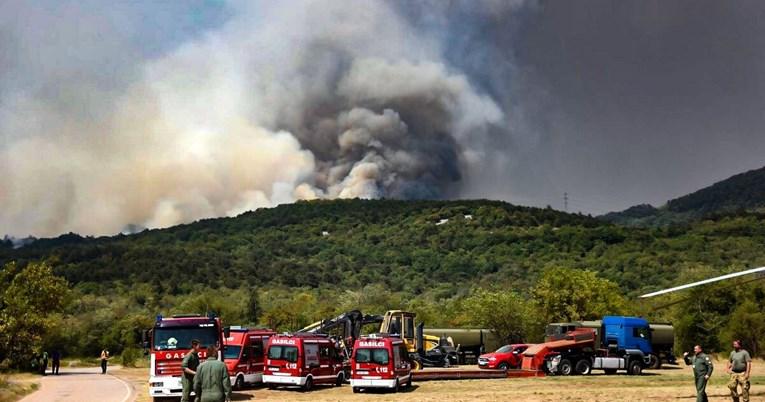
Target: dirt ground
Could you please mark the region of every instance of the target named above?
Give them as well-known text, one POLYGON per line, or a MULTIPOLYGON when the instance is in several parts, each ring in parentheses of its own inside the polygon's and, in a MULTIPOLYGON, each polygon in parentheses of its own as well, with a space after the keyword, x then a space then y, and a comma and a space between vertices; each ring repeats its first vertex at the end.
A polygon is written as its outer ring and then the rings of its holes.
MULTIPOLYGON (((597 373, 587 376, 445 381, 416 382, 410 391, 395 395, 382 392, 354 394, 348 385, 339 388, 318 386, 311 393, 303 393, 296 389, 280 389, 272 391, 261 387, 235 392, 233 401, 271 401, 383 401, 396 400, 438 402, 445 401, 531 401, 540 402, 577 401, 586 402, 695 401, 695 390, 690 369, 684 366, 669 366, 661 370, 647 370, 643 376, 635 377, 624 375, 607 376, 597 373)), ((715 371, 707 391, 711 401, 730 401, 729 391, 726 386, 728 375, 724 372, 725 361, 717 361, 715 371)), ((150 400, 147 391, 148 369, 121 369, 112 373, 132 383, 139 394, 137 401, 146 402, 150 400)), ((765 401, 765 361, 757 360, 754 365, 751 381, 751 401, 765 401)))

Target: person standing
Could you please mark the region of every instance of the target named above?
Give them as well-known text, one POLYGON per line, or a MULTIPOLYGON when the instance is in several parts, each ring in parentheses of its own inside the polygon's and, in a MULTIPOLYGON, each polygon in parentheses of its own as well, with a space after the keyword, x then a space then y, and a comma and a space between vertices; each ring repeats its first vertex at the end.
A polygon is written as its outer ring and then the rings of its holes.
POLYGON ((740 395, 744 402, 749 402, 750 376, 752 364, 751 357, 747 351, 742 349, 741 340, 733 340, 733 350, 730 355, 726 370, 730 375, 730 380, 728 384, 733 402, 739 402, 739 398, 738 387, 741 386, 742 391, 740 395))
POLYGON ((54 349, 54 350, 51 354, 52 363, 51 368, 51 373, 55 375, 59 375, 60 359, 61 355, 58 349, 54 349))
POLYGON ((189 353, 184 356, 181 367, 182 367, 182 393, 181 402, 189 402, 192 400, 190 395, 194 384, 194 380, 198 366, 200 365, 198 354, 200 347, 200 342, 196 339, 191 341, 191 349, 189 353))
POLYGON ((194 379, 194 391, 200 402, 227 402, 231 400, 232 389, 230 380, 226 366, 224 362, 218 360, 218 351, 216 346, 208 346, 208 359, 198 367, 197 373, 194 379))
POLYGON ((713 364, 711 360, 703 351, 700 345, 696 345, 694 348, 694 354, 693 358, 690 357, 688 352, 683 353, 683 357, 686 365, 692 365, 693 369, 697 394, 696 402, 708 402, 708 398, 705 391, 707 383, 713 372, 713 364))
POLYGON ((43 376, 46 375, 47 368, 48 364, 48 361, 49 357, 47 351, 43 351, 41 361, 42 361, 41 366, 41 373, 43 376))
POLYGON ((107 368, 107 363, 109 359, 109 353, 107 349, 103 349, 100 357, 102 374, 106 374, 107 368))

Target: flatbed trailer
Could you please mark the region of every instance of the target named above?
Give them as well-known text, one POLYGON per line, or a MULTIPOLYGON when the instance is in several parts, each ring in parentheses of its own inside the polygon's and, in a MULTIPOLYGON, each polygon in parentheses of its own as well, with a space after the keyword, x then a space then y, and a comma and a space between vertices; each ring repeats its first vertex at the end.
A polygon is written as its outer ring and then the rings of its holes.
POLYGON ((507 378, 507 372, 503 370, 480 369, 466 368, 424 368, 426 369, 412 371, 413 381, 415 382, 422 381, 445 380, 483 379, 490 379, 507 378))

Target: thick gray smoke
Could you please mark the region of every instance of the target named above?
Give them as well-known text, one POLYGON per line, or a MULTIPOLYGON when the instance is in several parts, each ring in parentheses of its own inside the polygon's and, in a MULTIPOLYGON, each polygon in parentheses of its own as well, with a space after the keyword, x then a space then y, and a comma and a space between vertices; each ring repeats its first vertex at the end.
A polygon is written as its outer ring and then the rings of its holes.
POLYGON ((131 41, 131 29, 117 24, 126 15, 87 4, 56 3, 56 9, 24 2, 0 3, 0 224, 0 233, 43 236, 70 231, 86 234, 112 234, 131 224, 149 227, 163 227, 205 217, 232 216, 248 210, 302 199, 363 197, 434 198, 458 194, 465 175, 477 174, 491 137, 508 125, 506 110, 444 57, 443 40, 435 31, 419 27, 394 4, 380 1, 303 1, 230 4, 228 20, 166 49, 146 52, 146 42, 131 41))

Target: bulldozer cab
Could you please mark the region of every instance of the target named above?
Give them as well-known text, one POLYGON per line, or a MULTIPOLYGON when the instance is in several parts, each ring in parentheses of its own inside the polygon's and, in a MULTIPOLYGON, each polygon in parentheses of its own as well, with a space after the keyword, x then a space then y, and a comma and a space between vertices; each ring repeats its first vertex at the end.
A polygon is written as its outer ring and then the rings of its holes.
POLYGON ((385 333, 393 335, 397 335, 403 339, 409 352, 416 352, 416 343, 415 322, 416 314, 412 312, 407 312, 399 310, 392 310, 386 312, 380 327, 380 333, 385 333))

